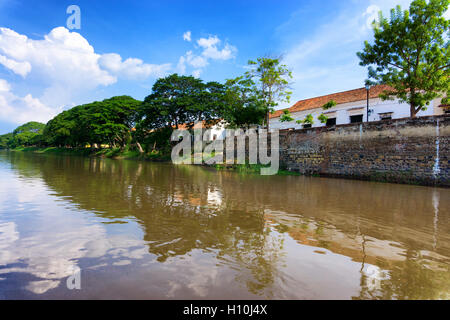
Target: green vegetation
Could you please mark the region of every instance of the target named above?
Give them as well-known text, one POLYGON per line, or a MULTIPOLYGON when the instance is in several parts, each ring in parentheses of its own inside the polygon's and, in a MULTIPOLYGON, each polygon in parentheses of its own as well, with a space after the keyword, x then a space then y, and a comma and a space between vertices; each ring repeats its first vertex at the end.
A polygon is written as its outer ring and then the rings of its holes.
POLYGON ((245 73, 245 78, 255 84, 256 91, 261 99, 266 113, 265 122, 267 129, 269 129, 269 113, 274 111, 279 102, 285 102, 289 103, 292 92, 288 90, 289 88, 289 82, 292 78, 292 73, 287 66, 281 63, 281 58, 262 57, 257 59, 257 61, 249 60, 248 65, 252 68, 245 73))
POLYGON ((269 87, 276 91, 269 97, 252 79, 258 77, 257 73, 247 73, 240 77, 228 81, 224 84, 213 82, 204 83, 201 79, 173 74, 157 80, 150 93, 142 102, 127 96, 119 96, 74 107, 59 114, 46 124, 31 122, 19 127, 11 133, 0 136, 0 148, 42 152, 62 152, 69 149, 72 154, 84 154, 108 157, 138 158, 159 160, 169 159, 172 147, 171 136, 175 129, 192 130, 195 122, 202 122, 204 129, 222 122, 231 127, 250 127, 262 124, 268 108, 268 102, 287 94, 279 88, 282 84, 283 67, 277 59, 271 60, 257 60, 263 64, 256 69, 265 68, 264 79, 259 80, 268 82, 269 87), (268 76, 274 72, 278 74, 272 75, 273 79, 268 76))
POLYGON ((360 66, 369 66, 369 77, 368 84, 385 84, 391 87, 380 96, 385 100, 397 97, 402 102, 410 104, 411 117, 415 117, 420 110, 424 110, 429 103, 437 97, 449 96, 450 90, 450 70, 449 21, 444 16, 449 6, 449 0, 414 0, 411 4, 409 10, 402 11, 400 6, 391 10, 391 15, 388 21, 380 11, 378 23, 374 23, 374 30, 375 40, 373 45, 366 41, 363 52, 357 54, 361 61, 360 66))
POLYGON ((223 110, 223 118, 229 123, 231 127, 240 128, 248 128, 253 125, 262 125, 264 119, 266 115, 267 111, 263 100, 261 94, 256 86, 254 81, 245 76, 241 76, 234 79, 227 80, 226 85, 226 97, 225 95, 226 106, 223 110))
POLYGON ((0 135, 0 149, 6 149, 11 147, 10 142, 11 140, 12 142, 13 134, 14 133, 7 133, 9 134, 0 135))
POLYGON ((0 136, 0 149, 15 148, 21 146, 38 146, 43 144, 43 132, 46 125, 41 123, 35 122, 29 122, 23 125, 22 125, 17 128, 11 133, 6 134, 0 136))
MULTIPOLYGON (((235 164, 233 165, 215 165, 216 170, 231 170, 244 174, 260 174, 262 168, 268 168, 269 166, 270 165, 252 164, 235 164)), ((278 170, 278 171, 277 175, 286 176, 300 176, 301 174, 297 172, 290 171, 284 170, 278 170)))
POLYGON ((43 136, 46 145, 51 146, 77 148, 89 146, 93 148, 101 148, 102 145, 106 145, 110 148, 115 148, 119 146, 123 149, 131 140, 131 131, 136 120, 136 114, 141 102, 130 97, 126 96, 121 96, 94 103, 78 106, 59 114, 46 125, 43 136))
MULTIPOLYGON (((283 113, 280 118, 280 122, 291 122, 295 120, 292 116, 289 110, 284 110, 283 113)), ((313 114, 309 114, 303 119, 297 120, 296 123, 299 124, 310 124, 310 125, 314 124, 314 119, 312 115, 313 114)), ((323 105, 322 108, 323 110, 327 110, 337 105, 336 101, 332 100, 330 100, 330 101, 323 105)), ((321 113, 318 117, 318 120, 322 123, 327 123, 328 118, 325 114, 321 113)))

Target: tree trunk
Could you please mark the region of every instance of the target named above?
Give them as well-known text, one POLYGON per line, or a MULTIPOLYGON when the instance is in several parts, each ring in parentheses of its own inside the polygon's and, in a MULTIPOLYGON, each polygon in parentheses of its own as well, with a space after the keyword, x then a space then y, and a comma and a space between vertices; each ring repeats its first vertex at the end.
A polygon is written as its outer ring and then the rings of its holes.
POLYGON ((410 114, 411 118, 416 118, 416 113, 417 115, 416 108, 412 103, 410 106, 410 114))
POLYGON ((265 120, 266 122, 266 126, 268 132, 270 129, 269 124, 270 116, 270 112, 267 112, 266 116, 266 120, 265 120))
POLYGON ((136 144, 138 148, 138 149, 141 154, 145 152, 144 151, 140 143, 138 142, 136 142, 136 144))

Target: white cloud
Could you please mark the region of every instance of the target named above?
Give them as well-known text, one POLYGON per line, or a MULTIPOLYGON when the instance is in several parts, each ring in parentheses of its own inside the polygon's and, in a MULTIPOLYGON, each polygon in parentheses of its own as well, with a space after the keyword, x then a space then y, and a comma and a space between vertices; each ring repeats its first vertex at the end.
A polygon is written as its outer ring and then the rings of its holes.
POLYGON ((7 68, 11 70, 15 73, 25 78, 30 71, 31 71, 31 67, 30 63, 26 62, 21 62, 10 59, 2 55, 0 55, 0 64, 4 65, 7 68))
POLYGON ((191 31, 188 31, 183 34, 183 39, 186 41, 191 42, 191 31))
POLYGON ((204 48, 207 48, 215 46, 220 43, 220 39, 216 36, 210 36, 207 38, 200 38, 197 42, 198 45, 204 48))
POLYGON ((222 50, 218 50, 217 46, 222 41, 216 36, 211 36, 208 38, 202 38, 197 41, 198 45, 203 48, 202 56, 215 60, 228 60, 234 58, 235 54, 236 54, 237 50, 233 45, 226 44, 222 50))
POLYGON ((98 63, 100 55, 95 53, 94 49, 85 38, 75 32, 71 32, 62 26, 54 29, 41 40, 34 40, 7 28, 0 28, 0 53, 9 59, 30 64, 30 75, 39 80, 39 85, 46 88, 39 99, 44 104, 57 109, 64 105, 72 104, 74 99, 100 86, 107 86, 116 82, 117 78, 106 71, 101 69, 98 63))
POLYGON ((99 55, 94 52, 94 48, 90 45, 86 39, 76 32, 71 32, 63 27, 58 27, 53 30, 41 40, 33 40, 10 29, 6 28, 0 28, 0 51, 9 58, 18 61, 27 62, 31 65, 33 70, 46 78, 42 79, 52 82, 57 81, 73 88, 86 87, 95 87, 101 85, 109 85, 116 82, 117 79, 112 76, 107 72, 101 69, 98 64, 99 55))
POLYGON ((0 92, 6 92, 10 90, 10 86, 8 82, 6 80, 2 79, 0 79, 0 92))
POLYGON ((185 74, 186 72, 186 58, 183 56, 181 56, 177 65, 177 72, 180 74, 185 74))
POLYGON ((201 69, 197 69, 193 71, 192 74, 195 78, 199 78, 201 74, 202 70, 201 69))
POLYGON ((0 118, 16 124, 22 124, 31 121, 36 121, 46 123, 49 119, 62 110, 55 108, 50 108, 42 103, 39 99, 33 98, 31 94, 29 94, 24 97, 20 97, 11 92, 11 85, 5 80, 0 78, 0 118))
POLYGON ((208 64, 207 58, 201 57, 203 56, 198 56, 194 55, 192 51, 188 51, 186 54, 186 62, 195 68, 202 68, 207 66, 208 64))
POLYGON ((129 58, 123 61, 120 55, 113 53, 102 55, 98 54, 85 38, 76 32, 72 32, 63 27, 57 27, 50 31, 43 39, 35 40, 7 28, 0 28, 0 64, 24 78, 27 87, 39 88, 42 92, 36 99, 29 94, 24 97, 20 97, 9 91, 2 91, 2 99, 8 103, 0 113, 0 120, 15 123, 24 119, 36 120, 45 122, 64 106, 85 102, 83 99, 98 88, 114 84, 121 78, 140 80, 153 76, 157 77, 163 75, 171 68, 170 64, 148 64, 139 59, 129 58), (29 112, 33 111, 34 115, 29 112))
POLYGON ((177 72, 185 75, 187 64, 195 69, 192 73, 195 77, 199 77, 205 67, 209 65, 209 60, 228 60, 234 58, 238 50, 233 46, 227 43, 222 49, 217 48, 220 45, 221 41, 217 36, 210 36, 207 38, 201 38, 197 40, 198 50, 199 48, 201 52, 195 53, 191 50, 187 52, 184 56, 180 57, 177 67, 177 72))
POLYGON ((144 63, 141 59, 133 58, 129 58, 123 61, 120 55, 115 53, 111 53, 109 54, 105 54, 100 57, 99 62, 100 67, 108 71, 117 76, 122 77, 129 79, 136 80, 141 80, 149 78, 151 76, 156 77, 160 77, 166 74, 171 68, 171 64, 165 64, 161 65, 149 64, 144 63))

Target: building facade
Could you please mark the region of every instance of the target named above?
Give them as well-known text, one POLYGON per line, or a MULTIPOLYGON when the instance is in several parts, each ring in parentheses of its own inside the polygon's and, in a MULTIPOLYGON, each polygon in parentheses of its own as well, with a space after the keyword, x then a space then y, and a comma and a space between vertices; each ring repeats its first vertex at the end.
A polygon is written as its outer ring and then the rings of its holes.
MULTIPOLYGON (((270 116, 270 128, 282 130, 285 129, 299 129, 311 127, 318 127, 338 125, 363 122, 369 122, 392 119, 397 119, 410 117, 410 108, 409 104, 401 103, 397 100, 382 101, 379 95, 388 88, 382 85, 378 85, 369 89, 362 88, 299 101, 295 105, 288 109, 279 110, 270 116), (294 121, 289 122, 281 122, 280 118, 283 114, 285 110, 289 110, 294 121), (295 122, 298 120, 304 120, 310 113, 314 119, 313 124, 299 124, 295 122), (321 106, 333 100, 338 104, 327 110, 323 110, 321 106), (320 122, 318 118, 323 113, 328 119, 326 124, 320 122), (367 110, 367 96, 369 96, 369 113, 367 110)), ((449 106, 441 105, 441 98, 433 100, 427 107, 427 110, 421 111, 417 114, 418 117, 423 116, 439 115, 450 112, 449 106)))

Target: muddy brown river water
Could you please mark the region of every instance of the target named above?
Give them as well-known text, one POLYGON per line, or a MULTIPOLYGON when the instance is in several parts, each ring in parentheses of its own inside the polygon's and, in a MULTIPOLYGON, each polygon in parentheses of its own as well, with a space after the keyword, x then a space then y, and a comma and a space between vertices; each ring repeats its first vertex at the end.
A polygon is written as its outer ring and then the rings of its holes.
POLYGON ((119 161, 1 151, 0 156, 0 299, 317 299, 450 299, 450 189, 310 177, 242 175, 234 172, 212 170, 198 167, 133 161, 119 161))

